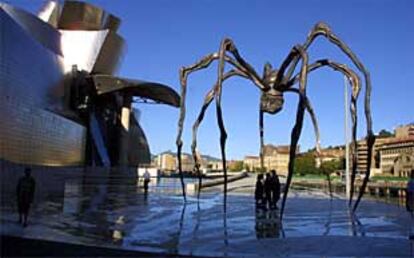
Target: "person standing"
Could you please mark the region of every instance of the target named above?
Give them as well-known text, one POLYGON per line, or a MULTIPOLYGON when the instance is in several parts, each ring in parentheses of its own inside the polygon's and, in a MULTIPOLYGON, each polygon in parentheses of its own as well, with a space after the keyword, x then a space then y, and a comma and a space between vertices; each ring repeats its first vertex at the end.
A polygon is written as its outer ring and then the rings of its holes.
MULTIPOLYGON (((409 224, 412 224, 414 209, 414 169, 412 169, 410 174, 410 178, 408 181, 406 189, 406 208, 409 213, 410 213, 411 217, 411 223, 409 224)), ((412 240, 414 240, 414 235, 411 230, 412 230, 410 226, 410 233, 409 238, 412 240)))
POLYGON ((263 174, 258 174, 257 177, 256 185, 255 189, 255 193, 256 209, 262 208, 266 206, 266 204, 264 198, 264 189, 263 178, 263 174))
POLYGON ((277 202, 279 201, 280 197, 280 181, 278 176, 275 170, 272 170, 271 173, 271 179, 272 203, 272 208, 277 209, 277 202))
POLYGON ((264 185, 265 194, 266 206, 267 204, 270 210, 272 207, 272 195, 271 197, 272 191, 272 179, 270 173, 266 173, 266 177, 264 185))
POLYGON ((33 201, 35 190, 35 180, 31 175, 31 169, 26 167, 24 173, 26 174, 18 180, 17 188, 16 186, 17 203, 19 215, 19 223, 23 223, 23 226, 26 227, 27 225, 27 219, 31 204, 33 201), (22 219, 23 216, 23 221, 22 219))
POLYGON ((148 192, 148 187, 150 180, 150 175, 147 169, 146 168, 144 175, 143 174, 144 178, 144 190, 145 196, 148 192))

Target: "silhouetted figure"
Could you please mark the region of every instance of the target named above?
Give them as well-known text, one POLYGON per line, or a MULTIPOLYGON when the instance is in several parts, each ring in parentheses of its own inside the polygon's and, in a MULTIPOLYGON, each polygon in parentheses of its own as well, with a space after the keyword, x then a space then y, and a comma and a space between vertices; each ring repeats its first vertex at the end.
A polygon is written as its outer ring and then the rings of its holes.
POLYGON ((272 206, 272 179, 270 173, 266 173, 266 177, 264 185, 265 195, 266 203, 270 209, 272 206))
POLYGON ((406 208, 408 212, 410 212, 411 217, 410 230, 410 234, 409 238, 412 240, 414 240, 414 235, 411 228, 412 227, 412 223, 414 210, 414 170, 412 170, 410 174, 410 178, 407 184, 406 191, 406 208))
POLYGON ((27 221, 28 215, 30 208, 30 206, 33 201, 35 189, 35 181, 33 177, 31 175, 31 169, 29 168, 25 168, 25 175, 19 179, 16 190, 18 210, 19 214, 19 223, 23 222, 23 226, 26 227, 27 225, 27 221), (22 222, 22 218, 23 216, 23 220, 22 222))
POLYGON ((272 204, 270 208, 278 209, 277 208, 277 202, 279 201, 280 197, 280 183, 278 175, 277 175, 275 170, 272 170, 271 173, 271 184, 272 200, 272 204))
POLYGON ((149 170, 145 170, 145 172, 143 176, 144 176, 144 190, 145 196, 148 192, 148 187, 150 180, 150 175, 148 171, 149 170))
POLYGON ((256 184, 255 191, 256 209, 260 208, 264 208, 266 207, 266 203, 264 199, 264 189, 263 178, 263 174, 259 174, 258 176, 257 174, 257 179, 256 184))

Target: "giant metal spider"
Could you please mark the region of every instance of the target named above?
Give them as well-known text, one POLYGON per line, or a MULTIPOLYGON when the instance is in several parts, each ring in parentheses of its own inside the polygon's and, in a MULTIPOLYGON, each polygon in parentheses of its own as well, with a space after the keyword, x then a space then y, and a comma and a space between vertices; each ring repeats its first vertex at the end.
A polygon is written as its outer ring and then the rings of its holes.
MULTIPOLYGON (((218 80, 212 89, 208 91, 198 117, 193 126, 192 152, 195 164, 195 169, 199 176, 198 196, 201 188, 200 157, 197 151, 197 130, 204 117, 205 112, 212 101, 216 100, 216 108, 217 120, 220 131, 220 143, 223 166, 224 180, 224 205, 226 205, 227 187, 227 172, 225 146, 227 135, 224 125, 221 106, 222 82, 233 76, 239 76, 250 80, 261 90, 259 123, 260 131, 260 154, 261 166, 263 170, 263 113, 276 114, 282 109, 284 101, 283 94, 287 92, 297 93, 299 100, 295 124, 291 133, 291 140, 289 158, 288 172, 279 219, 282 219, 287 196, 292 178, 297 146, 301 133, 305 110, 310 114, 316 135, 316 154, 320 153, 318 124, 310 102, 306 94, 307 74, 323 66, 329 67, 344 74, 351 85, 352 93, 350 108, 352 120, 352 146, 353 150, 352 161, 351 194, 349 201, 350 208, 352 203, 357 164, 356 152, 357 118, 357 99, 361 88, 359 75, 345 65, 326 59, 322 59, 308 65, 307 50, 317 36, 323 36, 338 47, 345 53, 364 76, 366 89, 365 94, 365 113, 367 128, 368 157, 372 156, 372 150, 375 139, 372 130, 372 123, 370 109, 370 101, 371 85, 369 73, 350 48, 335 35, 327 24, 319 21, 310 32, 304 44, 294 46, 278 70, 267 63, 264 67, 263 77, 259 76, 252 66, 247 63, 240 55, 235 45, 231 39, 225 38, 221 43, 219 51, 204 57, 193 65, 180 68, 181 93, 180 116, 178 123, 177 147, 178 167, 180 174, 184 200, 186 199, 185 187, 182 172, 181 151, 183 143, 181 139, 185 114, 185 103, 187 84, 187 78, 190 73, 207 68, 214 60, 218 60, 218 80), (300 60, 301 61, 300 72, 294 76, 293 74, 300 60), (231 65, 232 69, 226 72, 224 68, 226 63, 231 65), (299 88, 292 87, 299 82, 299 88)), ((355 212, 367 185, 371 166, 371 159, 368 158, 366 174, 357 199, 352 209, 355 212)))

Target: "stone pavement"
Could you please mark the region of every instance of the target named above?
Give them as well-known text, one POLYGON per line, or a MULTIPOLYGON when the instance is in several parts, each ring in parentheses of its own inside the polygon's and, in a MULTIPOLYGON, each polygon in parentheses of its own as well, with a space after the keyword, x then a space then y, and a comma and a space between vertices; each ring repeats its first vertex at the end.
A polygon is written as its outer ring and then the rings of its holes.
POLYGON ((41 239, 92 246, 108 247, 147 252, 202 256, 257 257, 319 257, 324 256, 347 257, 411 257, 414 253, 414 243, 408 239, 411 221, 408 213, 400 206, 369 200, 363 201, 355 218, 350 217, 345 199, 337 196, 331 200, 324 192, 308 190, 294 190, 290 193, 282 225, 278 219, 278 211, 256 211, 253 198, 254 178, 250 177, 230 184, 227 208, 224 213, 221 187, 208 188, 202 193, 199 201, 190 193, 187 205, 183 205, 179 181, 175 179, 162 179, 151 184, 149 195, 145 197, 140 186, 113 184, 83 184, 66 182, 64 199, 51 200, 35 207, 26 229, 17 224, 17 216, 12 206, 1 207, 1 234, 26 238, 41 239))

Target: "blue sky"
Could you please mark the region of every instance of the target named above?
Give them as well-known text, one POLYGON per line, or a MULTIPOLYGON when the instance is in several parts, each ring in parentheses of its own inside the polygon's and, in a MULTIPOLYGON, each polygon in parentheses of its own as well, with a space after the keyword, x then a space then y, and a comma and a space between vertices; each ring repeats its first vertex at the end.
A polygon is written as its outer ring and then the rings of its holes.
MULTIPOLYGON (((371 0, 325 1, 319 0, 297 1, 257 1, 181 0, 177 1, 157 0, 149 1, 115 0, 96 0, 91 2, 106 9, 123 19, 119 33, 127 40, 128 48, 119 76, 156 81, 169 85, 179 91, 178 69, 182 66, 191 64, 203 56, 217 51, 222 37, 231 37, 247 61, 261 74, 266 61, 275 67, 279 66, 294 44, 303 43, 312 26, 319 21, 326 21, 338 36, 351 47, 371 73, 373 90, 371 104, 375 133, 384 128, 391 131, 396 125, 414 122, 414 84, 414 50, 414 0, 371 0)), ((245 155, 257 155, 259 150, 258 119, 259 90, 249 82, 241 79, 232 79, 225 83, 222 101, 226 128, 228 132, 227 154, 229 158, 241 158, 245 155)), ((343 76, 329 69, 322 69, 311 74, 308 79, 308 92, 317 115, 321 130, 321 141, 323 146, 344 144, 344 127, 343 76)), ((157 153, 169 149, 174 150, 179 110, 167 106, 139 104, 138 108, 142 110, 141 123, 146 132, 152 153, 157 153)), ((217 67, 213 64, 210 69, 203 70, 190 76, 188 84, 187 113, 184 135, 184 150, 189 152, 191 141, 191 127, 199 111, 205 94, 216 81, 217 67)), ((286 94, 284 110, 275 116, 267 115, 265 119, 265 142, 275 144, 289 144, 296 111, 297 97, 286 94)), ((199 150, 204 154, 219 156, 219 135, 214 106, 211 107, 199 131, 199 150)), ((347 64, 356 69, 342 52, 323 38, 318 38, 309 50, 310 61, 325 58, 347 64)), ((300 143, 302 151, 314 146, 313 128, 307 115, 300 143)), ((43 1, 31 0, 7 1, 31 11, 36 11, 43 1)), ((359 137, 364 136, 363 91, 359 103, 359 137)))

